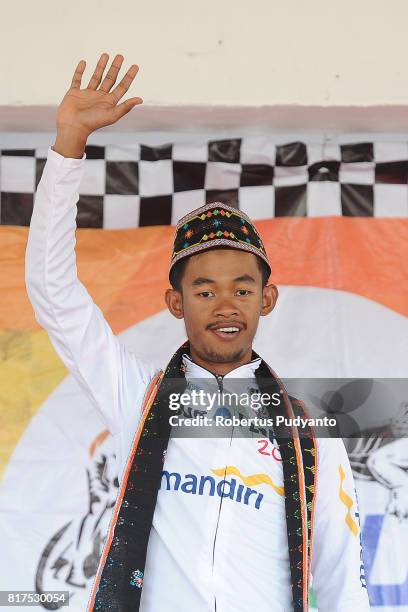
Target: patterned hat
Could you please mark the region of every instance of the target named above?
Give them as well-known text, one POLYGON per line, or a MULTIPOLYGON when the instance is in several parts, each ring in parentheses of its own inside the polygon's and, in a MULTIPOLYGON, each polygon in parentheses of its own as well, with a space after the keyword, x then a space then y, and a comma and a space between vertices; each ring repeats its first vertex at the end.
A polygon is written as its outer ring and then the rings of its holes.
POLYGON ((219 202, 212 202, 192 211, 179 220, 176 229, 173 252, 170 267, 170 271, 177 262, 184 258, 212 248, 222 246, 250 252, 261 258, 267 265, 271 273, 270 264, 262 241, 254 225, 246 214, 237 209, 219 202))

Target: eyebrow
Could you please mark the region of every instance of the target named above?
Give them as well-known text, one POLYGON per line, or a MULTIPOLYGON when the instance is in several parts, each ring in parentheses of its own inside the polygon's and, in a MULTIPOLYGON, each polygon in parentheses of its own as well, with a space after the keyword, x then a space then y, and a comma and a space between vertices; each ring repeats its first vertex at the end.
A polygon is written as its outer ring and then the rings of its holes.
POLYGON ((234 279, 234 282, 245 282, 256 283, 256 281, 253 277, 248 274, 244 274, 234 279))
MULTIPOLYGON (((198 277, 192 281, 192 286, 200 286, 204 284, 212 284, 212 285, 216 284, 216 281, 212 279, 204 277, 198 277)), ((245 274, 240 276, 233 279, 233 282, 245 282, 254 283, 255 285, 256 282, 254 278, 248 274, 245 274)))
POLYGON ((211 279, 203 277, 198 277, 192 282, 192 286, 199 286, 205 284, 215 284, 215 281, 211 279))

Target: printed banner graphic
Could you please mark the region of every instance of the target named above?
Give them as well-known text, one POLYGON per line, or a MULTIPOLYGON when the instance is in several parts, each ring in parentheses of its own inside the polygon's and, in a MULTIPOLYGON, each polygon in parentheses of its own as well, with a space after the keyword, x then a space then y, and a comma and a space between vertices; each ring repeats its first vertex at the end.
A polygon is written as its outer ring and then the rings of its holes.
MULTIPOLYGON (((208 201, 218 200, 241 208, 255 220, 272 265, 272 281, 280 288, 276 310, 261 319, 254 347, 282 378, 408 378, 408 271, 408 145, 399 143, 353 143, 341 146, 307 145, 303 143, 274 144, 263 138, 239 138, 226 141, 178 143, 154 148, 145 146, 89 147, 79 207, 76 251, 79 277, 122 342, 135 353, 163 367, 185 337, 184 323, 171 317, 163 303, 175 223, 180 216, 208 201)), ((46 150, 1 151, 0 280, 3 298, 0 302, 0 355, 1 441, 0 526, 3 542, 0 564, 0 590, 69 590, 71 612, 85 610, 119 485, 112 438, 95 409, 58 358, 44 330, 36 322, 24 286, 24 258, 34 193, 45 162, 46 150)), ((338 495, 344 506, 344 519, 354 537, 361 537, 367 587, 373 609, 383 612, 408 610, 408 403, 391 394, 388 408, 396 416, 392 425, 400 436, 383 436, 367 430, 362 438, 345 439, 355 479, 360 516, 350 502, 350 488, 340 464, 338 472, 338 495)), ((265 473, 260 480, 233 465, 214 465, 209 482, 217 496, 218 471, 227 472, 231 485, 231 503, 245 503, 245 488, 254 487, 259 493, 248 502, 248 512, 260 511, 265 490, 281 496, 280 486, 265 473)), ((272 462, 280 460, 279 453, 264 439, 260 447, 272 462)), ((58 609, 58 603, 44 603, 31 609, 58 609)), ((180 480, 180 488, 201 485, 180 480)))

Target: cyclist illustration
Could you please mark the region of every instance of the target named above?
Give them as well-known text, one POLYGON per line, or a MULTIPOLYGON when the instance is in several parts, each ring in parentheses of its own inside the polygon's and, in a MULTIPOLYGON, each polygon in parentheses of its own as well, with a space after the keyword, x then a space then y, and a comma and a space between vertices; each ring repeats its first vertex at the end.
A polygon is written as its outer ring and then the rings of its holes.
POLYGON ((385 509, 386 514, 395 515, 400 521, 408 520, 408 453, 406 439, 408 432, 408 403, 404 402, 397 413, 391 420, 389 425, 376 431, 364 432, 362 437, 357 440, 355 445, 349 456, 353 472, 356 478, 367 480, 374 480, 389 489, 390 495, 388 503, 385 509))
MULTIPOLYGON (((36 575, 36 589, 38 593, 49 590, 70 590, 70 598, 79 589, 85 589, 89 586, 89 582, 95 575, 106 535, 111 513, 117 494, 119 484, 117 474, 115 455, 112 449, 111 437, 108 431, 104 430, 92 442, 89 449, 89 462, 86 468, 88 491, 88 508, 86 514, 78 520, 70 521, 51 537, 41 556, 36 575)), ((57 609, 61 605, 54 602, 44 602, 43 606, 48 609, 57 609)))

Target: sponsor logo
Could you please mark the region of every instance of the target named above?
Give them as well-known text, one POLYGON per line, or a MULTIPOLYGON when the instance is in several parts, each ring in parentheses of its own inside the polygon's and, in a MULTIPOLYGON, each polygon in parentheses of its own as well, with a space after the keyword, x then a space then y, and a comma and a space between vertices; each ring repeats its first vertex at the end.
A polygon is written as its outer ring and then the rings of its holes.
POLYGON ((228 498, 238 503, 249 506, 258 510, 261 506, 264 495, 253 487, 260 485, 265 485, 269 486, 278 494, 284 496, 284 489, 275 484, 269 475, 260 473, 244 476, 237 467, 231 465, 211 470, 214 475, 203 475, 199 476, 191 473, 183 475, 177 472, 162 471, 161 489, 195 495, 207 495, 211 497, 218 496, 222 498, 228 498))

